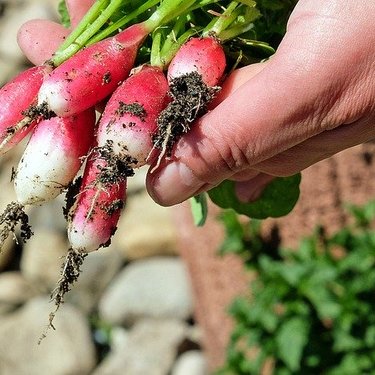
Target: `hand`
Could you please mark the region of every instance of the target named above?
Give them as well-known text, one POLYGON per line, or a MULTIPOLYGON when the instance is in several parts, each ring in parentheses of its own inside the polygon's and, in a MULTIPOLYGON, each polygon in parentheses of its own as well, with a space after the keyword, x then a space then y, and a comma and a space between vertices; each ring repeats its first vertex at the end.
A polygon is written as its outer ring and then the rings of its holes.
MULTIPOLYGON (((33 64, 37 65, 42 64, 52 56, 64 39, 70 32, 70 30, 65 28, 60 24, 47 20, 30 20, 21 27, 18 33, 18 44, 26 56, 33 64)), ((71 20, 71 24, 73 28, 75 27, 91 6, 96 0, 66 0, 66 4, 68 9, 71 20)))
POLYGON ((371 0, 358 2, 353 0, 300 0, 290 18, 287 32, 277 52, 267 63, 249 66, 234 73, 226 82, 217 107, 198 121, 191 131, 176 144, 173 160, 165 163, 147 179, 149 192, 158 203, 165 205, 176 204, 227 179, 237 180, 237 192, 243 201, 254 199, 273 176, 286 176, 294 174, 319 161, 347 148, 373 139, 375 135, 375 37, 373 31, 373 20, 375 16, 375 3, 371 0))
MULTIPOLYGON (((375 85, 374 81, 375 51, 375 35, 373 31, 373 20, 375 16, 375 5, 372 0, 357 2, 353 0, 300 0, 290 18, 287 32, 275 55, 266 63, 251 65, 235 72, 227 79, 213 110, 199 120, 192 130, 176 144, 173 160, 163 162, 156 172, 148 175, 147 182, 149 192, 159 204, 172 205, 183 201, 189 197, 211 188, 225 179, 237 180, 237 193, 243 201, 254 199, 274 176, 286 176, 294 174, 319 161, 347 148, 375 138, 375 85)), ((44 21, 30 21, 20 30, 19 44, 31 61, 37 64, 49 58, 67 32, 60 26, 44 21)), ((68 6, 75 24, 94 1, 68 0, 68 6)))

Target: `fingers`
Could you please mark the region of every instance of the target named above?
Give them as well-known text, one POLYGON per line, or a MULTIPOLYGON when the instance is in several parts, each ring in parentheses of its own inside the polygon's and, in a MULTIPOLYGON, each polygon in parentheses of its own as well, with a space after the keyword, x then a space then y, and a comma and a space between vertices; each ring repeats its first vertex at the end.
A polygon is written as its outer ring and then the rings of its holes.
POLYGON ((235 186, 237 196, 239 200, 245 203, 257 200, 260 196, 265 188, 275 177, 264 173, 260 173, 253 178, 246 181, 237 182, 235 186))
POLYGON ((67 0, 66 2, 68 10, 70 15, 71 23, 71 27, 74 28, 79 22, 96 0, 67 0))
MULTIPOLYGON (((21 49, 25 55, 33 64, 38 65, 43 63, 47 60, 51 58, 53 54, 58 48, 70 31, 65 28, 60 24, 47 20, 31 20, 22 25, 18 33, 17 41, 21 49)), ((87 11, 96 0, 67 0, 67 5, 71 20, 71 24, 73 28, 75 27, 87 11)))
POLYGON ((205 187, 213 186, 226 179, 303 141, 320 130, 320 116, 309 118, 316 108, 306 111, 306 107, 312 103, 316 103, 314 90, 309 91, 305 86, 305 78, 299 72, 295 75, 290 63, 279 63, 275 57, 260 71, 259 65, 252 70, 252 66, 248 66, 240 82, 248 80, 238 88, 234 85, 227 90, 231 95, 227 97, 213 110, 198 121, 191 130, 176 144, 173 162, 165 164, 154 173, 148 176, 147 182, 150 195, 159 203, 165 205, 171 205, 181 202, 205 187))
POLYGON ((48 20, 31 20, 22 25, 18 33, 17 41, 21 49, 27 58, 35 65, 39 65, 50 59, 58 47, 63 41, 66 36, 68 35, 69 31, 59 24, 48 20))
POLYGON ((254 168, 259 171, 276 176, 289 176, 299 172, 310 166, 339 152, 362 143, 375 139, 375 119, 371 116, 347 125, 343 125, 333 130, 327 131, 309 139, 302 143, 276 156, 257 164, 254 168))

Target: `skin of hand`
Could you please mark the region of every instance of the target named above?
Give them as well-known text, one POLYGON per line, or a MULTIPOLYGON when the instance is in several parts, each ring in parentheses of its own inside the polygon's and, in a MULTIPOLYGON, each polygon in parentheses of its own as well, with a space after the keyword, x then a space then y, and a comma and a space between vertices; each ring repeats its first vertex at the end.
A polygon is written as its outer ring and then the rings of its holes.
MULTIPOLYGON (((222 90, 210 112, 197 121, 192 130, 176 143, 172 160, 164 161, 158 169, 147 177, 147 185, 149 192, 156 202, 163 205, 177 204, 228 179, 236 181, 237 194, 242 201, 254 200, 274 176, 290 176, 319 161, 345 149, 373 139, 375 135, 375 35, 372 28, 375 15, 375 3, 371 0, 356 1, 352 0, 300 0, 289 20, 286 35, 273 57, 265 63, 251 65, 235 71, 226 79, 222 90)), ((21 28, 18 40, 21 47, 30 60, 35 63, 40 63, 50 56, 54 49, 62 40, 63 29, 55 24, 45 23, 40 27, 42 21, 30 21, 21 28)), ((78 20, 93 1, 71 0, 67 2, 73 19, 78 20)))

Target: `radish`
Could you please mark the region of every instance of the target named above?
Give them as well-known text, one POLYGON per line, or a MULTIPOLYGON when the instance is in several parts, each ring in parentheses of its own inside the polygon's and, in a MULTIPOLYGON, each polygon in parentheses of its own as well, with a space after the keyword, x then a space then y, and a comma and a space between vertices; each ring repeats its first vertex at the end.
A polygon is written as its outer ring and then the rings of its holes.
POLYGON ((14 183, 18 202, 23 205, 27 205, 45 202, 54 198, 60 194, 72 181, 79 170, 82 163, 81 158, 86 155, 93 142, 94 138, 95 110, 89 109, 81 114, 65 118, 56 117, 46 120, 41 121, 36 127, 30 139, 19 164, 15 176, 14 183))
POLYGON ((45 66, 36 66, 28 69, 24 71, 0 89, 0 154, 5 153, 24 138, 36 124, 38 116, 37 111, 33 113, 32 109, 37 103, 37 96, 40 87, 46 74, 48 75, 49 67, 45 66))
POLYGON ((212 87, 217 86, 220 82, 224 73, 226 65, 226 59, 224 51, 218 39, 214 37, 204 37, 200 38, 192 38, 183 45, 172 60, 168 68, 168 80, 171 85, 173 80, 179 77, 191 74, 193 72, 197 72, 201 77, 203 81, 207 86, 212 87))
POLYGON ((138 69, 118 87, 109 100, 98 125, 97 140, 99 146, 104 146, 108 141, 112 142, 114 155, 124 161, 129 161, 131 167, 139 167, 145 164, 147 158, 153 147, 151 139, 151 135, 155 130, 157 125, 156 120, 160 113, 166 106, 170 99, 168 95, 168 82, 161 68, 154 66, 144 65, 138 69))
POLYGON ((110 238, 114 234, 121 210, 125 201, 126 183, 127 177, 132 175, 133 171, 124 163, 119 160, 112 157, 112 145, 109 141, 104 147, 95 147, 90 154, 84 173, 82 180, 79 184, 79 192, 75 195, 77 188, 74 188, 68 195, 73 198, 67 200, 71 207, 67 207, 68 211, 68 236, 73 251, 80 252, 90 252, 109 245, 110 238))
POLYGON ((28 219, 24 209, 25 205, 43 203, 56 197, 71 183, 81 166, 81 158, 86 155, 94 139, 95 110, 91 109, 76 116, 64 118, 54 117, 40 122, 36 127, 31 137, 15 174, 14 180, 17 202, 10 203, 0 217, 0 224, 2 228, 0 232, 0 248, 9 234, 14 231, 17 224, 21 223, 21 236, 25 241, 32 235, 31 230, 28 224, 28 219))
POLYGON ((155 171, 158 167, 164 155, 171 156, 171 152, 174 144, 181 135, 189 131, 192 123, 199 116, 207 111, 207 106, 213 99, 220 88, 217 86, 222 79, 226 66, 226 60, 224 51, 219 41, 213 36, 198 38, 192 38, 181 47, 171 62, 168 71, 168 78, 172 100, 170 104, 162 111, 157 120, 158 124, 157 132, 153 136, 153 143, 155 148, 161 151, 157 161, 151 172, 155 171))
POLYGON ((180 12, 186 11, 196 1, 192 0, 164 0, 148 20, 131 26, 115 36, 94 44, 79 52, 54 70, 44 81, 39 91, 38 100, 39 105, 46 103, 49 109, 60 116, 69 116, 80 112, 96 104, 113 92, 119 83, 127 77, 133 65, 139 48, 149 33, 180 12))

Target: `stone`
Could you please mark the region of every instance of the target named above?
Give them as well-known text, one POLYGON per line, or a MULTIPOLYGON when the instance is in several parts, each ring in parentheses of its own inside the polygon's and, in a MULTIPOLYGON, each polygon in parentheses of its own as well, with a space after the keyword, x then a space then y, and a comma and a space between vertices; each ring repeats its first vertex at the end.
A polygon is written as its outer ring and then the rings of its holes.
POLYGON ((26 278, 37 286, 42 290, 48 292, 52 290, 60 276, 60 269, 68 249, 68 245, 65 238, 60 232, 56 232, 44 230, 40 230, 25 243, 20 265, 21 271, 26 278))
POLYGON ((193 306, 190 285, 184 264, 178 257, 156 257, 132 262, 116 277, 101 298, 99 305, 99 313, 103 319, 113 324, 130 324, 144 317, 186 319, 192 315, 193 306))
POLYGON ((176 242, 177 234, 170 212, 170 208, 162 207, 156 204, 149 196, 146 191, 141 193, 131 196, 128 201, 118 225, 118 230, 113 239, 113 243, 121 252, 126 260, 133 260, 158 255, 176 255, 176 242))
POLYGON ((11 272, 6 272, 0 273, 0 313, 3 314, 12 310, 19 305, 24 303, 36 294, 36 292, 30 284, 23 276, 20 272, 13 271, 11 272))
POLYGON ((0 271, 4 271, 11 262, 14 257, 15 249, 15 242, 13 238, 13 236, 9 236, 5 241, 2 246, 0 252, 0 271))
POLYGON ((59 231, 65 234, 66 232, 67 224, 63 214, 62 207, 66 206, 65 205, 65 194, 62 194, 57 197, 51 201, 47 202, 40 206, 34 206, 30 207, 30 223, 34 229, 35 232, 42 230, 53 231, 59 231))
POLYGON ((40 296, 30 301, 22 308, 16 312, 0 319, 0 374, 5 375, 37 375, 42 374, 65 375, 81 375, 90 374, 96 362, 94 347, 87 322, 81 313, 69 304, 64 304, 55 317, 54 323, 56 331, 51 330, 47 333, 47 337, 38 345, 38 340, 45 329, 52 306, 46 298, 40 296))
POLYGON ((208 368, 206 359, 204 355, 201 351, 197 350, 192 350, 186 352, 179 356, 171 372, 171 375, 208 375, 208 368))
POLYGON ((91 312, 95 307, 105 289, 120 269, 122 267, 123 261, 122 257, 116 249, 112 246, 99 250, 95 252, 89 253, 85 259, 81 268, 82 270, 77 282, 73 286, 70 292, 66 296, 66 300, 79 307, 83 311, 87 313, 91 312))
POLYGON ((130 196, 135 194, 140 193, 145 191, 145 185, 146 175, 149 168, 149 166, 143 166, 143 167, 135 169, 135 175, 128 179, 127 184, 127 195, 130 196))
POLYGON ((179 343, 184 339, 186 330, 186 324, 174 319, 164 320, 145 319, 137 323, 130 331, 127 338, 124 342, 122 347, 117 347, 116 351, 112 351, 96 369, 92 375, 97 375, 164 375, 169 373, 173 364, 177 351, 179 343))

